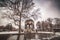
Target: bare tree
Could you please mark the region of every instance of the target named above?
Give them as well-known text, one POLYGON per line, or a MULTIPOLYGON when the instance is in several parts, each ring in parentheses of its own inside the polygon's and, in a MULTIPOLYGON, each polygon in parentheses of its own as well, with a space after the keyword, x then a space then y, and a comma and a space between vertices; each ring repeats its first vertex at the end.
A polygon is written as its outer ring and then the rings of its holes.
MULTIPOLYGON (((8 6, 6 6, 9 10, 13 11, 13 15, 12 13, 7 14, 5 13, 4 12, 4 17, 2 18, 6 17, 11 19, 15 21, 14 22, 15 24, 19 26, 19 33, 20 35, 21 25, 21 20, 23 16, 23 19, 33 17, 35 20, 37 16, 37 19, 39 17, 40 18, 41 17, 40 14, 39 12, 38 14, 39 8, 30 13, 31 8, 35 6, 32 5, 34 5, 33 0, 5 0, 5 4, 8 6), (38 17, 38 15, 39 15, 39 16, 38 17), (19 24, 17 24, 17 23, 18 23, 19 24)), ((18 39, 16 40, 19 40, 19 36, 18 39)), ((6 12, 8 13, 8 11, 6 12)))
MULTIPOLYGON (((29 9, 34 3, 32 1, 34 0, 5 0, 5 2, 8 8, 14 12, 14 14, 13 15, 9 15, 8 17, 14 20, 15 21, 16 21, 14 17, 12 16, 16 16, 20 19, 18 19, 19 25, 19 33, 20 35, 21 26, 21 20, 22 14, 26 9, 26 13, 29 9)), ((19 35, 17 40, 19 40, 19 37, 21 36, 19 35)))
MULTIPOLYGON (((39 13, 40 9, 39 8, 35 9, 34 10, 33 12, 29 11, 33 9, 30 8, 32 8, 34 3, 33 4, 32 0, 26 2, 25 0, 23 1, 23 5, 22 2, 22 0, 20 0, 19 5, 15 2, 17 0, 8 0, 10 1, 6 0, 5 1, 6 5, 7 3, 7 8, 12 11, 13 11, 13 14, 8 11, 6 11, 8 12, 3 14, 5 18, 6 17, 12 19, 15 21, 14 23, 16 24, 16 21, 17 23, 20 19, 20 11, 21 13, 21 18, 21 19, 25 20, 24 19, 32 17, 35 19, 41 17, 40 12, 39 13), (22 8, 23 8, 22 13, 21 10, 22 8)), ((19 26, 18 23, 17 25, 19 26)))

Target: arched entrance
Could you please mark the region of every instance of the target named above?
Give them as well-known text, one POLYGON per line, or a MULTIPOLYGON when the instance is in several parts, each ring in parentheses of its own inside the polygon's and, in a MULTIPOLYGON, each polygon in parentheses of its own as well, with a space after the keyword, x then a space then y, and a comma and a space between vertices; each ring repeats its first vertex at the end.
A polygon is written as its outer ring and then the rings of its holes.
POLYGON ((42 31, 42 27, 41 22, 38 21, 36 25, 37 29, 37 31, 42 31))
POLYGON ((24 36, 25 38, 23 39, 27 40, 25 39, 31 39, 35 38, 35 34, 31 34, 31 31, 34 31, 34 21, 31 19, 27 20, 25 22, 25 31, 26 35, 24 36))
POLYGON ((34 21, 31 19, 27 20, 25 22, 25 29, 29 28, 29 29, 33 30, 34 28, 34 21))

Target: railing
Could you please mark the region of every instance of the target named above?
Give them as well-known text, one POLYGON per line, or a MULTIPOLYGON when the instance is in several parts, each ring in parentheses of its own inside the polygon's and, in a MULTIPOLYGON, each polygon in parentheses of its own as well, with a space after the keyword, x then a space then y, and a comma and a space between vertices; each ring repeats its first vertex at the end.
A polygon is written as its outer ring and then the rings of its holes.
MULTIPOLYGON (((0 36, 2 34, 19 34, 18 32, 19 31, 10 31, 8 32, 0 32, 0 36)), ((55 34, 52 32, 47 32, 43 31, 33 32, 33 31, 30 33, 34 34, 38 34, 42 33, 49 34, 55 34)), ((23 32, 19 33, 22 35, 27 34, 23 32)))
MULTIPOLYGON (((0 35, 9 35, 7 34, 11 35, 24 35, 28 33, 22 32, 19 34, 19 32, 17 31, 8 31, 10 32, 4 31, 6 32, 0 32, 0 35)), ((54 32, 49 32, 43 31, 39 31, 35 32, 37 31, 32 31, 31 34, 54 34, 54 32)), ((56 32, 55 35, 59 35, 60 37, 60 33, 58 32, 56 32)), ((42 38, 45 39, 51 39, 55 37, 53 36, 54 37, 46 38, 42 38)))

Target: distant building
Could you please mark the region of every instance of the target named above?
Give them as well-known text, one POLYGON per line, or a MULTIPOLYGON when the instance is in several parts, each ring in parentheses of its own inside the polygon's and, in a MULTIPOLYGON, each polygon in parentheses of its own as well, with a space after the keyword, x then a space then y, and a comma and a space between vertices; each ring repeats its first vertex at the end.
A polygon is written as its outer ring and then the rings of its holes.
POLYGON ((31 19, 27 20, 25 22, 25 33, 27 33, 25 36, 25 38, 29 39, 34 38, 35 38, 35 34, 31 34, 31 31, 34 31, 34 21, 31 19))
POLYGON ((42 31, 42 26, 41 22, 37 21, 39 22, 36 23, 37 31, 42 31))

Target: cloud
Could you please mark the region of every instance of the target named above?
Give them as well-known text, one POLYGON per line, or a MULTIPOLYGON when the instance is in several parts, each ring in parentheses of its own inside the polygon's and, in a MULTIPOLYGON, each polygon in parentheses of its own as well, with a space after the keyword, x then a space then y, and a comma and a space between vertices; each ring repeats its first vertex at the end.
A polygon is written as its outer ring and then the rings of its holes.
POLYGON ((44 19, 46 19, 50 17, 50 18, 54 18, 59 17, 60 19, 60 11, 56 8, 58 7, 55 7, 54 3, 55 4, 54 0, 36 0, 34 1, 36 6, 40 7, 41 12, 43 20, 44 19))

